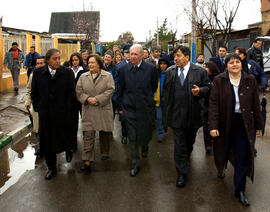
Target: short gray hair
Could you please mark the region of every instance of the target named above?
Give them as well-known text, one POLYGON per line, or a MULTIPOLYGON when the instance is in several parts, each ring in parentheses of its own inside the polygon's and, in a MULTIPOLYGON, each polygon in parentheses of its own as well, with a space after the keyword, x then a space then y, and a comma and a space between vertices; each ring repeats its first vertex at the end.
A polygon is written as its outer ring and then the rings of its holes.
POLYGON ((144 52, 142 45, 138 44, 135 44, 130 47, 130 52, 132 48, 134 48, 139 47, 140 49, 140 53, 143 54, 144 52))

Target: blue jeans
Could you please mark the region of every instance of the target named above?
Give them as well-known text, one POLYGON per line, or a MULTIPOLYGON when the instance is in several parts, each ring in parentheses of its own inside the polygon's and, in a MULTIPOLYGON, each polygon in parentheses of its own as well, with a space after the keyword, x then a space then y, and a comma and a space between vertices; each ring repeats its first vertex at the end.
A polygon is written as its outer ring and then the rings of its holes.
POLYGON ((164 128, 162 124, 162 108, 160 107, 156 107, 156 111, 157 127, 157 135, 158 139, 163 139, 164 133, 164 128))

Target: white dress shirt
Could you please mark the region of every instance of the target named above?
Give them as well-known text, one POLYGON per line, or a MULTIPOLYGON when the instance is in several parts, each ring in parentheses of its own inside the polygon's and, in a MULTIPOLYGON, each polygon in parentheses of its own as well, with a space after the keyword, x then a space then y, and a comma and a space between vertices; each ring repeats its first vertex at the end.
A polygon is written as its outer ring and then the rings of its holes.
POLYGON ((235 107, 234 112, 237 113, 241 113, 240 107, 240 103, 239 98, 238 91, 241 78, 241 75, 240 78, 237 84, 234 84, 234 83, 229 76, 230 82, 233 86, 235 97, 235 107))
MULTIPOLYGON (((183 67, 184 69, 183 73, 184 75, 184 79, 185 79, 187 75, 190 68, 190 63, 189 61, 187 65, 183 67)), ((178 77, 180 77, 181 71, 180 72, 181 67, 178 67, 178 77)))
POLYGON ((48 67, 51 75, 54 76, 56 74, 56 70, 51 69, 49 65, 48 67))
POLYGON ((81 66, 80 65, 76 71, 73 66, 72 68, 71 68, 74 74, 75 78, 76 78, 78 73, 82 70, 83 70, 83 67, 81 66))

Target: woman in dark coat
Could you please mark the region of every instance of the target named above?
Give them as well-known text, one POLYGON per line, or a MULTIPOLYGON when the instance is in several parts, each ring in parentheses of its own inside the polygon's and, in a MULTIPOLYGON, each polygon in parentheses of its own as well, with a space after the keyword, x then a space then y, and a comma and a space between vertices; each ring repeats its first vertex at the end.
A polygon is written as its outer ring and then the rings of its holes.
MULTIPOLYGON (((212 142, 213 138, 211 137, 208 125, 208 121, 209 105, 209 98, 210 92, 205 96, 204 100, 203 111, 203 128, 204 142, 205 146, 206 154, 209 155, 211 154, 212 146, 212 142)), ((214 62, 211 61, 204 63, 204 65, 203 65, 208 74, 208 76, 212 86, 215 75, 216 77, 220 72, 218 68, 214 62)))
POLYGON ((262 119, 256 82, 255 78, 243 71, 240 57, 235 54, 231 54, 226 57, 225 62, 227 71, 215 77, 211 91, 209 105, 209 127, 211 136, 216 138, 213 145, 215 162, 218 172, 218 176, 223 179, 224 175, 224 170, 229 159, 234 166, 234 177, 235 195, 244 206, 250 206, 245 195, 246 176, 249 176, 253 182, 254 170, 254 141, 256 134, 261 134, 262 124, 262 119))
MULTIPOLYGON (((75 82, 75 88, 76 86, 78 81, 80 77, 83 73, 87 72, 87 69, 83 68, 83 61, 81 57, 80 53, 74 52, 70 57, 69 64, 71 64, 71 70, 73 71, 75 82)), ((76 151, 77 149, 77 135, 78 129, 79 115, 79 111, 81 115, 82 107, 82 106, 80 102, 75 98, 74 101, 74 109, 72 119, 73 117, 73 122, 72 120, 73 126, 73 130, 72 139, 74 148, 73 151, 76 151)))

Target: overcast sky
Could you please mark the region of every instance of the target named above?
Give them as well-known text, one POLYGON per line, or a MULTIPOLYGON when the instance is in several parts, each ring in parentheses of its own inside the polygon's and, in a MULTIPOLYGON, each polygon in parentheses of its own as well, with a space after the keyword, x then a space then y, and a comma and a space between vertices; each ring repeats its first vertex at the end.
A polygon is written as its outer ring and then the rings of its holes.
MULTIPOLYGON (((3 26, 30 30, 42 32, 49 30, 51 12, 83 11, 83 1, 86 9, 100 11, 101 18, 100 27, 100 41, 109 41, 116 40, 122 32, 131 31, 136 41, 145 41, 146 37, 149 36, 150 29, 153 36, 157 25, 157 17, 160 25, 167 16, 169 24, 172 29, 177 29, 178 33, 178 36, 186 32, 190 32, 191 28, 189 19, 184 11, 183 13, 183 6, 186 6, 190 4, 191 0, 171 0, 167 1, 163 0, 137 0, 133 1, 127 0, 72 0, 6 0, 1 2, 0 13, 0 17, 3 16, 3 26)), ((234 29, 243 29, 248 27, 246 25, 261 21, 260 4, 261 0, 242 0, 238 14, 233 25, 234 29)), ((234 2, 237 0, 229 0, 234 2)))

